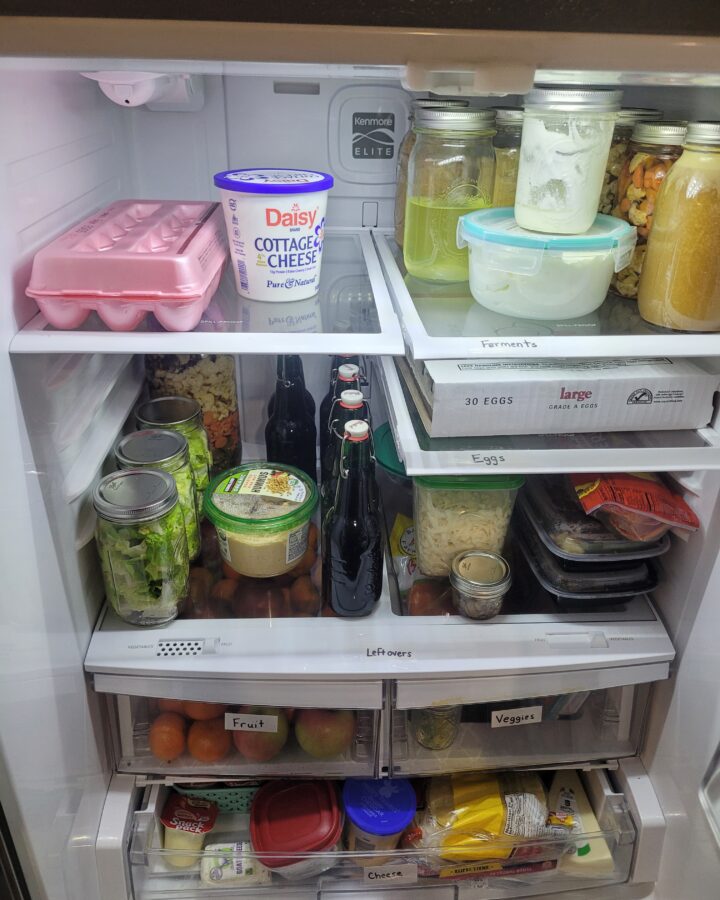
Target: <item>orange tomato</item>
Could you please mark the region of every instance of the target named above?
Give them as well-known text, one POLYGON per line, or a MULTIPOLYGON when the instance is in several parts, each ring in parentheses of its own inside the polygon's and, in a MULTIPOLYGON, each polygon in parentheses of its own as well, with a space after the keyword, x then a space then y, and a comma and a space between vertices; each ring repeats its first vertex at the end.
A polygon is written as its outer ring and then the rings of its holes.
POLYGON ((223 759, 230 750, 232 742, 230 732, 225 729, 223 716, 214 719, 194 722, 190 728, 187 740, 188 751, 193 758, 204 763, 214 763, 223 759))
POLYGON ((320 600, 319 593, 308 575, 303 575, 297 578, 290 589, 290 607, 292 614, 300 616, 315 616, 319 614, 320 600))
POLYGON ((210 720, 223 714, 227 708, 226 704, 198 701, 184 701, 183 704, 185 715, 194 720, 201 721, 210 720))
POLYGON ((160 710, 164 712, 175 712, 180 714, 184 714, 184 701, 169 699, 159 699, 157 702, 160 710))
POLYGON ((186 744, 185 733, 187 724, 185 719, 176 712, 162 712, 155 718, 150 727, 149 734, 149 745, 151 753, 159 760, 166 762, 170 762, 177 758, 184 752, 186 744))

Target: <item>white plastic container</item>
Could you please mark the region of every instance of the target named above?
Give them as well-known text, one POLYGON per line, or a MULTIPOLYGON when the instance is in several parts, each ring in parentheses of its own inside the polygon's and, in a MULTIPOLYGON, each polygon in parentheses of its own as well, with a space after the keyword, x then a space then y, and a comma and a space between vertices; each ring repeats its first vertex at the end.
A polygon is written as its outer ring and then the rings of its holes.
POLYGON ((591 228, 583 235, 554 235, 525 230, 517 224, 511 207, 479 211, 465 216, 458 222, 458 245, 469 247, 469 284, 474 299, 489 310, 506 315, 539 320, 564 320, 585 316, 601 306, 606 296, 613 272, 618 272, 629 263, 636 243, 637 230, 620 219, 598 214, 591 228))
POLYGON ((620 91, 552 89, 534 89, 526 97, 515 205, 515 214, 518 224, 523 228, 556 234, 582 234, 590 228, 597 212, 614 127, 622 95, 620 91))
POLYGON ((259 168, 227 171, 214 175, 214 182, 221 192, 237 290, 241 296, 255 300, 279 302, 308 299, 318 292, 328 191, 333 185, 332 175, 307 170, 259 168))

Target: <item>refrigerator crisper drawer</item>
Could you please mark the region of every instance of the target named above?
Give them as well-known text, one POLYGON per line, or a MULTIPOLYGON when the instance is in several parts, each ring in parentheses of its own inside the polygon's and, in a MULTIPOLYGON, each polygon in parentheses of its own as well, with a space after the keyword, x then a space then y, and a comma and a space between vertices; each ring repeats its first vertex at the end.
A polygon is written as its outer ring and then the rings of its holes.
POLYGON ((633 756, 639 748, 650 689, 649 684, 629 684, 609 688, 539 696, 516 697, 504 700, 403 709, 392 708, 392 766, 394 775, 415 775, 532 766, 549 766, 633 756))
MULTIPOLYGON (((117 772, 197 778, 273 777, 278 776, 311 777, 371 776, 377 773, 380 729, 380 708, 337 708, 338 697, 324 699, 321 692, 314 697, 310 689, 286 692, 287 701, 281 703, 282 687, 275 687, 276 699, 271 703, 248 687, 238 684, 234 698, 226 703, 123 695, 107 695, 107 706, 113 737, 117 772)), ((213 697, 212 688, 207 688, 207 698, 213 697)), ((378 684, 378 704, 382 695, 378 684)))
MULTIPOLYGON (((461 900, 534 896, 628 882, 630 877, 637 835, 624 794, 616 792, 603 769, 580 774, 585 791, 593 807, 599 830, 575 834, 570 842, 566 835, 540 838, 505 838, 495 844, 496 853, 483 849, 476 859, 442 859, 439 839, 423 850, 399 849, 384 852, 382 860, 374 852, 347 852, 343 841, 333 852, 297 855, 292 861, 311 858, 310 868, 323 872, 301 880, 290 880, 273 871, 265 885, 234 883, 223 890, 232 890, 233 896, 258 898, 284 896, 311 898, 386 890, 395 885, 413 885, 413 896, 434 897, 433 890, 454 885, 461 900), (572 849, 589 845, 596 850, 593 864, 584 866, 572 849)), ((198 900, 218 894, 220 888, 212 883, 208 857, 203 868, 203 852, 183 854, 185 867, 174 867, 172 851, 163 850, 164 829, 159 817, 172 787, 156 784, 145 788, 139 809, 132 814, 128 843, 129 869, 135 900, 198 900)), ((213 831, 205 840, 205 845, 250 840, 248 813, 220 813, 213 831)), ((251 850, 234 855, 232 865, 241 869, 241 860, 254 860, 251 850)))

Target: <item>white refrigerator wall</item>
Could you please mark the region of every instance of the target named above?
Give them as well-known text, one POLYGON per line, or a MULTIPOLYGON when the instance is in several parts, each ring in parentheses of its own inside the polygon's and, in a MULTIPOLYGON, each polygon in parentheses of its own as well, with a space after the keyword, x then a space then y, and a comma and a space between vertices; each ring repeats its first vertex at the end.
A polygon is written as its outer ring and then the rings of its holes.
MULTIPOLYGON (((96 900, 94 842, 110 771, 103 750, 101 717, 83 676, 82 663, 100 600, 100 585, 84 516, 88 492, 139 388, 140 369, 129 358, 26 356, 12 366, 7 348, 14 333, 35 311, 24 295, 33 253, 72 223, 118 196, 213 198, 212 172, 235 165, 295 165, 330 169, 337 179, 328 217, 332 225, 391 227, 395 160, 356 160, 351 155, 353 114, 391 109, 398 141, 404 134, 409 98, 396 82, 305 77, 205 76, 205 105, 199 112, 157 112, 113 106, 93 83, 68 70, 35 72, 25 64, 22 72, 0 71, 0 165, 0 282, 5 300, 0 311, 0 393, 2 504, 0 511, 0 565, 5 576, 0 598, 3 628, 0 640, 0 801, 15 827, 14 838, 35 900, 96 900), (57 454, 59 432, 64 435, 63 454, 57 454), (77 416, 84 409, 99 415, 77 416)), ((682 657, 676 682, 657 692, 646 757, 662 800, 673 818, 657 900, 710 899, 709 831, 696 800, 700 779, 719 738, 716 687, 720 674, 712 638, 718 624, 714 597, 720 577, 715 568, 720 526, 715 508, 718 478, 685 479, 696 492, 704 532, 667 559, 668 585, 657 599, 682 657)), ((712 117, 717 90, 631 88, 625 102, 663 108, 673 115, 712 117)), ((272 378, 272 359, 249 358, 240 364, 246 438, 262 443, 261 412, 272 378)), ((309 383, 318 400, 324 388, 326 358, 306 362, 309 383)))

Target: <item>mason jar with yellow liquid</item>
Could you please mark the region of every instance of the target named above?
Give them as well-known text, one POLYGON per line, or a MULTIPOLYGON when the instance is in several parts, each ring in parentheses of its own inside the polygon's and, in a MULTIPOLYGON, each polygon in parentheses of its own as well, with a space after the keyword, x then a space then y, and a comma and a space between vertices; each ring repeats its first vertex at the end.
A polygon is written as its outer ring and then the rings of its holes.
POLYGON ((490 109, 418 109, 413 128, 416 138, 408 165, 408 184, 403 247, 405 268, 414 277, 433 282, 455 282, 468 281, 468 248, 458 249, 456 235, 458 219, 467 213, 491 206, 495 171, 495 160, 492 138, 495 133, 495 112, 490 109))
POLYGON ((639 284, 638 301, 640 314, 647 322, 673 330, 703 332, 720 332, 720 256, 718 252, 718 236, 720 232, 720 122, 689 122, 682 153, 663 181, 657 196, 653 222, 639 284))

